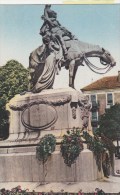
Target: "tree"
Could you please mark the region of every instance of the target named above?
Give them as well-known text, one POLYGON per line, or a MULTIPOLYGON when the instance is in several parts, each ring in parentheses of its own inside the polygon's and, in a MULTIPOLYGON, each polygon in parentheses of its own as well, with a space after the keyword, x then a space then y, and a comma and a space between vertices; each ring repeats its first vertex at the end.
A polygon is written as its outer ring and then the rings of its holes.
POLYGON ((11 60, 7 62, 5 66, 0 67, 0 137, 3 138, 7 138, 8 134, 9 127, 8 118, 8 114, 6 110, 6 103, 8 103, 10 99, 14 97, 15 95, 27 90, 28 86, 28 70, 23 67, 23 65, 18 62, 14 60, 11 60))
POLYGON ((116 103, 118 104, 113 105, 110 109, 107 109, 105 113, 100 117, 99 126, 98 130, 97 128, 97 133, 100 134, 102 133, 107 137, 113 140, 115 140, 119 137, 118 136, 120 137, 120 104, 116 103))

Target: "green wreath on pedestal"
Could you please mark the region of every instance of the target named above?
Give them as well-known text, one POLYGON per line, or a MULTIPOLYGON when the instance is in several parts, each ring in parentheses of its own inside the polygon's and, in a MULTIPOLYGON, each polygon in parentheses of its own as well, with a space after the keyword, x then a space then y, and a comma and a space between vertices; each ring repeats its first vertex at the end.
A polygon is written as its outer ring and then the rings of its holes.
POLYGON ((80 130, 78 129, 73 128, 73 130, 69 131, 67 131, 67 135, 65 135, 63 136, 63 140, 62 140, 60 148, 61 150, 62 156, 64 159, 65 164, 70 167, 71 167, 72 164, 75 163, 76 160, 80 153, 83 149, 83 145, 80 135, 80 130))
POLYGON ((50 134, 49 134, 45 135, 45 136, 41 138, 40 142, 39 142, 37 147, 36 148, 36 158, 44 164, 47 160, 50 155, 51 157, 51 155, 55 150, 56 143, 56 139, 54 135, 50 134))

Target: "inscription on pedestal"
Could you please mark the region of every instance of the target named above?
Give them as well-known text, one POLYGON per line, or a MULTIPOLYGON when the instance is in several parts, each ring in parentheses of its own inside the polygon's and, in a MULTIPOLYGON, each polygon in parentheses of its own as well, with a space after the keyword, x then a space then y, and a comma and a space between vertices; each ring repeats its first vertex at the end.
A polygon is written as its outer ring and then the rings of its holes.
POLYGON ((41 103, 43 104, 34 103, 36 104, 29 106, 27 108, 26 107, 22 113, 22 118, 21 116, 22 123, 25 127, 31 130, 42 130, 47 128, 51 126, 56 122, 58 117, 56 109, 51 105, 41 103))

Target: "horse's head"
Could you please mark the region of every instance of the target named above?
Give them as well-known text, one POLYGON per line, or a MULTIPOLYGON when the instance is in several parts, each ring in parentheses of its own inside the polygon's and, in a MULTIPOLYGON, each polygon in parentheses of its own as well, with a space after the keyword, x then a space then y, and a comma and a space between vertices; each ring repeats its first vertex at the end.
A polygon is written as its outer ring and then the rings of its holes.
POLYGON ((103 52, 100 58, 100 60, 101 64, 105 65, 108 64, 112 67, 116 65, 116 63, 114 59, 108 51, 103 48, 102 47, 102 52, 103 52))

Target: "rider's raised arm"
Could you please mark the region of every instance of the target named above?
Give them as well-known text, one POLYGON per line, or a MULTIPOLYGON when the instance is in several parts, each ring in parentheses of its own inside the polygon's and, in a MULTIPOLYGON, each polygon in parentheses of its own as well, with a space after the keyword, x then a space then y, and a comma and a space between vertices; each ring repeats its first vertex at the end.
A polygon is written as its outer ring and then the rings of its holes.
POLYGON ((51 5, 50 4, 48 5, 49 4, 45 5, 44 14, 45 17, 48 18, 49 18, 48 13, 50 10, 51 5))

